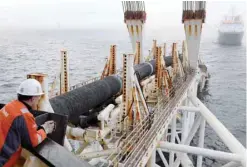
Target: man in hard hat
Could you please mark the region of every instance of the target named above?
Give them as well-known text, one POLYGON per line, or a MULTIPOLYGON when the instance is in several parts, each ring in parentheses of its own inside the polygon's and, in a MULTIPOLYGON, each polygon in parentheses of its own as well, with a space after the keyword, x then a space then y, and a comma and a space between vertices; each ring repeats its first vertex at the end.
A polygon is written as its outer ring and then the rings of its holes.
POLYGON ((33 79, 28 79, 21 83, 17 92, 18 100, 15 100, 5 105, 0 111, 0 166, 7 167, 14 166, 21 153, 21 147, 28 148, 34 147, 41 143, 47 136, 47 134, 52 133, 55 125, 53 121, 48 121, 39 127, 38 128, 34 117, 31 112, 33 108, 37 105, 43 92, 40 84, 37 80, 33 79))

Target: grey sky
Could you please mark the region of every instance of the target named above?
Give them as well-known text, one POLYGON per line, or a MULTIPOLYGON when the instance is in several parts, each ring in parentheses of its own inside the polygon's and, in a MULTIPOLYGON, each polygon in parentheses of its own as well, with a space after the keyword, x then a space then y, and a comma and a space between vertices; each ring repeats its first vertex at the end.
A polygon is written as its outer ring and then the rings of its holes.
MULTIPOLYGON (((63 28, 100 28, 121 27, 123 24, 123 17, 121 1, 111 0, 0 0, 0 28, 30 27, 63 28)), ((145 2, 147 14, 147 27, 163 27, 168 25, 172 26, 177 25, 181 25, 182 1, 149 0, 145 2)), ((215 2, 209 1, 207 4, 207 18, 206 20, 207 24, 214 26, 218 23, 224 14, 228 12, 231 5, 236 5, 237 12, 246 14, 246 5, 245 1, 223 1, 215 2)))

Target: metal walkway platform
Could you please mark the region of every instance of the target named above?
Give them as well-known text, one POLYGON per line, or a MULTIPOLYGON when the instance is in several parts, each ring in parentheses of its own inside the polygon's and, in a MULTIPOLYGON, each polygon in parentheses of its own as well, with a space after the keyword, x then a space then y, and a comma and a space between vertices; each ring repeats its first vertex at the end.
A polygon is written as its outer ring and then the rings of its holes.
POLYGON ((155 107, 153 112, 135 127, 128 135, 123 141, 123 144, 119 147, 120 151, 116 154, 112 154, 108 159, 113 161, 115 166, 119 165, 118 162, 119 162, 124 166, 142 166, 146 164, 150 156, 152 156, 148 154, 151 153, 156 149, 157 142, 161 140, 161 138, 164 134, 173 116, 177 113, 178 107, 181 103, 183 98, 192 82, 195 78, 195 73, 193 70, 187 74, 187 76, 178 79, 175 84, 173 88, 174 92, 172 92, 174 96, 168 98, 164 96, 160 97, 159 101, 155 107))

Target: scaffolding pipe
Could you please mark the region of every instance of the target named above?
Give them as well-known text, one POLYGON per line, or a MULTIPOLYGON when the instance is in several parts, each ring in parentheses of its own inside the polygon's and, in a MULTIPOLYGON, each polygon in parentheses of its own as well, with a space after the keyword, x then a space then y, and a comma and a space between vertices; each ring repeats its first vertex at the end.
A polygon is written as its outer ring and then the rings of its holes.
POLYGON ((246 150, 243 146, 229 131, 211 112, 197 97, 192 97, 190 96, 191 101, 196 107, 200 107, 200 112, 207 122, 213 129, 222 140, 232 152, 242 155, 241 164, 245 167, 246 165, 246 150))
MULTIPOLYGON (((180 153, 181 154, 177 153, 177 157, 181 158, 181 165, 187 167, 187 166, 191 167, 195 167, 194 166, 191 160, 187 154, 185 153, 182 154, 180 153)), ((175 165, 173 167, 175 167, 175 166, 178 167, 178 164, 177 166, 176 164, 176 160, 174 163, 175 165)))
POLYGON ((186 137, 187 139, 188 131, 188 124, 187 119, 188 111, 185 110, 182 114, 183 114, 182 117, 182 136, 181 140, 184 141, 185 141, 186 137))
POLYGON ((228 153, 220 151, 218 151, 202 148, 195 147, 179 144, 177 144, 166 142, 161 141, 159 144, 159 147, 162 148, 167 149, 171 151, 181 152, 185 153, 189 153, 214 158, 221 160, 233 161, 240 162, 242 161, 242 156, 239 154, 232 153, 228 153))
POLYGON ((178 143, 181 143, 181 141, 178 135, 178 133, 176 133, 176 139, 178 143))
POLYGON ((223 167, 236 167, 240 166, 240 164, 236 162, 234 162, 232 161, 222 166, 223 167))
MULTIPOLYGON (((202 117, 200 116, 198 116, 194 122, 194 124, 193 124, 191 129, 189 133, 187 133, 188 128, 187 130, 186 128, 186 133, 183 133, 187 135, 183 137, 183 136, 182 134, 182 139, 181 144, 189 145, 194 136, 197 131, 198 127, 199 128, 202 117)), ((188 154, 182 153, 178 153, 178 158, 175 160, 174 165, 176 167, 180 164, 180 160, 184 165, 185 163, 185 167, 188 164, 192 164, 192 163, 187 155, 188 154)), ((186 119, 184 119, 184 120, 187 125, 186 119)), ((182 130, 184 131, 184 127, 182 130)))
MULTIPOLYGON (((203 148, 204 146, 204 142, 205 128, 205 123, 206 125, 205 119, 203 119, 200 126, 199 139, 198 147, 203 148)), ((197 167, 202 167, 202 159, 203 157, 199 155, 198 157, 197 155, 197 167)))
POLYGON ((168 163, 163 154, 163 153, 160 148, 157 148, 158 153, 165 167, 169 167, 168 163))
MULTIPOLYGON (((171 132, 171 143, 175 143, 176 129, 176 114, 175 114, 172 120, 172 125, 171 129, 172 127, 171 132)), ((174 159, 174 152, 172 152, 174 151, 170 152, 169 157, 169 163, 170 167, 174 166, 173 165, 174 159)))
POLYGON ((107 149, 109 150, 104 150, 100 151, 92 152, 81 153, 79 156, 79 158, 84 159, 89 159, 96 158, 100 157, 107 156, 111 155, 113 153, 117 153, 118 150, 116 149, 107 149))
POLYGON ((200 124, 202 117, 200 116, 198 116, 195 121, 189 133, 188 134, 186 139, 180 142, 183 144, 189 145, 194 136, 200 125, 200 124))
POLYGON ((191 129, 195 120, 195 113, 194 112, 190 112, 188 113, 189 117, 189 129, 191 129))
POLYGON ((184 106, 180 106, 179 109, 181 111, 195 112, 199 112, 200 109, 195 107, 184 106))
POLYGON ((177 156, 178 156, 175 162, 174 163, 173 167, 179 167, 180 164, 180 162, 183 167, 189 167, 187 166, 191 167, 195 167, 194 166, 192 162, 189 158, 187 154, 185 153, 178 153, 177 156))

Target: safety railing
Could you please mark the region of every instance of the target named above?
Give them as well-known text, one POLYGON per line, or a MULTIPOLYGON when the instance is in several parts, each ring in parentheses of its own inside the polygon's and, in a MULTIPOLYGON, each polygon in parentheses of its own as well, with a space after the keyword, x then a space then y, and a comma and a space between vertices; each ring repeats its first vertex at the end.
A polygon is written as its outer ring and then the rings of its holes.
POLYGON ((88 84, 96 81, 100 79, 100 76, 97 77, 93 78, 92 78, 86 81, 82 82, 70 87, 70 91, 78 88, 88 84))
MULTIPOLYGON (((99 76, 92 78, 86 81, 84 81, 70 87, 70 91, 76 89, 85 85, 89 84, 98 80, 100 80, 101 77, 99 76)), ((118 69, 116 74, 121 75, 122 71, 123 70, 118 69)))

